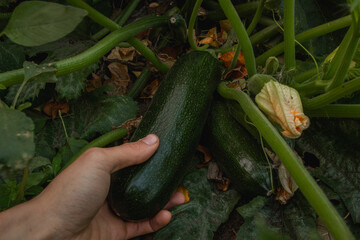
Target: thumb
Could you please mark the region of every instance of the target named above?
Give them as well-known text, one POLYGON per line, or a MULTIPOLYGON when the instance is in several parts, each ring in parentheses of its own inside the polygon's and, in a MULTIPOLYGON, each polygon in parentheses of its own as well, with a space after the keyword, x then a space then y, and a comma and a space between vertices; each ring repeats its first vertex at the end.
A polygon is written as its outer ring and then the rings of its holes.
POLYGON ((136 142, 126 143, 122 145, 114 147, 109 148, 105 148, 103 152, 105 161, 108 168, 109 173, 112 173, 120 169, 133 165, 139 164, 145 161, 151 157, 155 152, 159 145, 159 139, 155 134, 150 134, 136 142))

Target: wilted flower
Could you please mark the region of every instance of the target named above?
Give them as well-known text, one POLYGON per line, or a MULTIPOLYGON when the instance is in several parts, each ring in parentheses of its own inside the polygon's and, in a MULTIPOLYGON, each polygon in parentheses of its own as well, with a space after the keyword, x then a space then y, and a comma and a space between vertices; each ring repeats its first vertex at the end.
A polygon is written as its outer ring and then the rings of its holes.
POLYGON ((266 113, 269 118, 280 125, 282 128, 282 135, 287 138, 296 138, 300 137, 303 130, 309 127, 310 121, 308 117, 304 114, 300 97, 297 90, 286 85, 281 84, 275 81, 271 80, 265 84, 261 91, 256 95, 255 100, 261 110, 266 113))

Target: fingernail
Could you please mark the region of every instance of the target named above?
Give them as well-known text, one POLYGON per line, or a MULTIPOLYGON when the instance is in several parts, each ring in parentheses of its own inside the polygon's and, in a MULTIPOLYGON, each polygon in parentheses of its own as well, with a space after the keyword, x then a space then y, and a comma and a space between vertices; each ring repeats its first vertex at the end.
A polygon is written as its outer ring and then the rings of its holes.
POLYGON ((141 139, 141 141, 148 145, 152 145, 156 143, 157 143, 158 139, 156 135, 152 134, 150 134, 145 137, 146 138, 141 139))

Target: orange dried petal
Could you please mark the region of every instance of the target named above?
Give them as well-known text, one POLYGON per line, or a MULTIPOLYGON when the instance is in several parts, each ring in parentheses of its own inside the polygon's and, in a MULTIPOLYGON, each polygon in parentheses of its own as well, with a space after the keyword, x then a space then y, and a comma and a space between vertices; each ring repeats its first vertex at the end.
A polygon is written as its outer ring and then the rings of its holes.
POLYGON ((179 192, 183 194, 185 198, 185 202, 183 203, 186 203, 190 201, 190 198, 188 189, 184 188, 186 187, 184 186, 182 185, 183 184, 179 185, 176 191, 177 192, 179 192))

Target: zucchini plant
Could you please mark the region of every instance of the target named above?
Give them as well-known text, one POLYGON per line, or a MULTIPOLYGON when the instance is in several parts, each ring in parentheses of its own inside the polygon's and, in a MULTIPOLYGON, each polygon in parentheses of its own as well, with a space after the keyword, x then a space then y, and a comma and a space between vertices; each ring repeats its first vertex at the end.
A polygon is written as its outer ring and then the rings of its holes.
MULTIPOLYGON (((162 208, 180 183, 184 183, 194 197, 187 205, 175 207, 171 224, 153 236, 154 239, 168 238, 185 239, 221 239, 221 222, 232 221, 231 211, 242 214, 246 222, 241 226, 238 220, 237 239, 266 239, 272 235, 297 239, 316 239, 316 214, 335 239, 354 239, 360 235, 355 229, 360 223, 359 203, 360 195, 356 185, 360 180, 357 176, 330 176, 332 168, 327 171, 321 167, 309 168, 304 157, 311 152, 323 166, 341 166, 319 148, 307 144, 317 128, 321 129, 334 121, 340 121, 333 129, 340 129, 345 139, 358 139, 360 110, 359 99, 360 79, 360 5, 358 0, 341 1, 339 5, 318 6, 307 0, 274 0, 244 1, 216 0, 158 1, 145 6, 137 0, 111 4, 106 1, 61 0, 57 1, 8 1, 0 4, 0 146, 0 209, 5 209, 30 199, 40 193, 47 184, 86 150, 92 147, 102 147, 122 143, 124 136, 134 142, 149 133, 156 133, 160 139, 160 147, 156 154, 145 164, 119 171, 113 175, 108 200, 115 213, 126 220, 138 220, 153 216, 162 208), (194 150, 199 142, 206 145, 225 176, 221 180, 230 179, 230 190, 223 194, 213 182, 205 180, 205 169, 196 170, 195 164, 200 158, 194 150), (296 225, 283 230, 287 223, 280 224, 275 220, 269 222, 269 213, 279 209, 285 213, 300 214, 299 219, 287 222, 296 225), (275 201, 282 189, 294 189, 286 200, 289 205, 283 206, 275 201), (138 115, 145 115, 134 134, 129 125, 138 115), (202 225, 198 220, 211 218, 224 207, 220 221, 210 221, 202 225), (331 15, 328 19, 312 26, 309 19, 314 16, 331 15), (331 13, 336 6, 344 8, 345 13, 335 17, 331 13), (340 190, 339 183, 352 186, 344 195, 340 190), (301 8, 302 3, 313 7, 312 11, 301 8), (344 211, 349 212, 351 219, 340 216, 344 211), (109 69, 110 64, 117 65, 116 72, 109 69), (330 38, 327 34, 340 32, 338 36, 330 38), (342 203, 340 207, 332 203, 334 199, 342 203), (130 60, 121 56, 130 52, 130 60), (234 210, 237 203, 245 206, 234 210), (191 236, 183 232, 197 232, 191 236), (154 91, 159 79, 160 87, 154 91), (210 109, 212 97, 216 99, 210 109), (115 52, 115 58, 108 57, 115 52), (121 74, 128 77, 121 80, 121 74)), ((335 152, 358 171, 358 165, 353 160, 359 155, 335 152)), ((330 146, 336 145, 333 139, 328 139, 330 146)))

